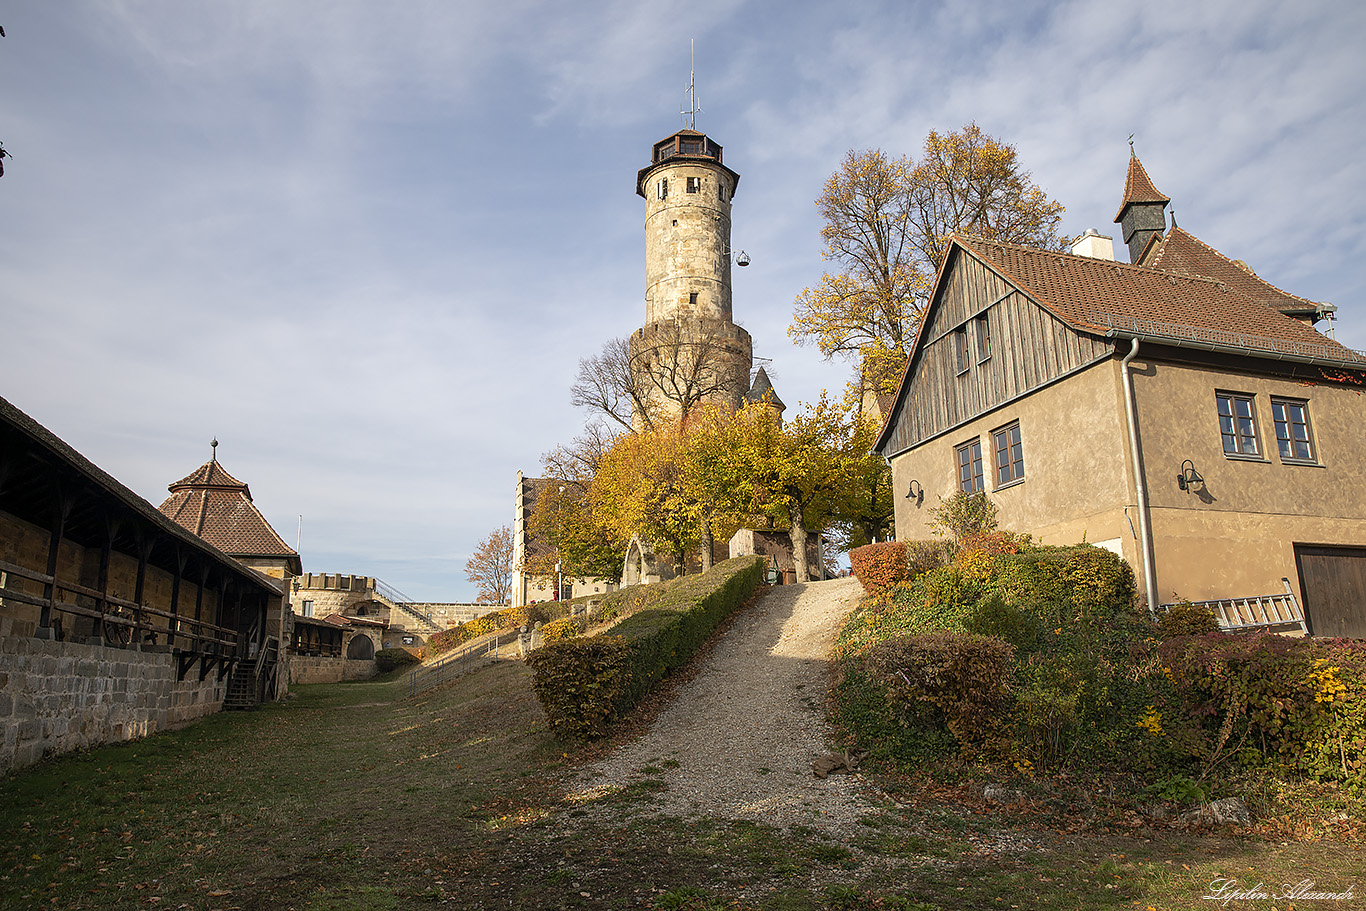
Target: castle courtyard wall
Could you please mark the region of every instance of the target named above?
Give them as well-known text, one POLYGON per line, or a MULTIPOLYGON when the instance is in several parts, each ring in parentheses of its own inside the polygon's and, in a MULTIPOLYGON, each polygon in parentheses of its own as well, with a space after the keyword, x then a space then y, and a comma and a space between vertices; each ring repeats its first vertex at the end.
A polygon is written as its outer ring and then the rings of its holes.
POLYGON ((150 651, 17 636, 0 636, 0 772, 28 766, 52 754, 134 739, 161 731, 175 729, 221 709, 228 678, 219 681, 214 669, 201 682, 196 664, 181 682, 177 680, 176 658, 167 651, 150 651))

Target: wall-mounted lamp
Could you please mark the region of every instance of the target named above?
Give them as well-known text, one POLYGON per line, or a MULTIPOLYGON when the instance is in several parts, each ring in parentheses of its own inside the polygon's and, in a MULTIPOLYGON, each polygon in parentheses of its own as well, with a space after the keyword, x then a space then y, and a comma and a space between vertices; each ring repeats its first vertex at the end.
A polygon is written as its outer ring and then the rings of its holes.
POLYGON ((729 257, 733 257, 734 261, 737 266, 744 267, 748 266, 751 261, 747 253, 743 250, 736 251, 727 249, 723 254, 729 257))
POLYGON ((917 508, 923 504, 924 494, 924 490, 922 485, 918 481, 913 479, 910 482, 908 493, 906 495, 907 498, 916 500, 917 508))
POLYGON ((1177 480, 1179 489, 1189 492, 1193 490, 1195 484, 1204 484, 1204 479, 1197 471, 1192 461, 1188 459, 1183 461, 1180 472, 1178 473, 1177 480))

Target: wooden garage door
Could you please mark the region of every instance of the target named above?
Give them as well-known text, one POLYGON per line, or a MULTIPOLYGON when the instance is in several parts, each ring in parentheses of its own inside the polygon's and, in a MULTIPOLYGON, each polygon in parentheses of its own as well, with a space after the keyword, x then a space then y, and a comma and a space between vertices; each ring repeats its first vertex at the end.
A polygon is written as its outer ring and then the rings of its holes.
POLYGON ((1366 548, 1333 547, 1296 544, 1294 548, 1306 617, 1310 633, 1315 636, 1366 638, 1366 548))

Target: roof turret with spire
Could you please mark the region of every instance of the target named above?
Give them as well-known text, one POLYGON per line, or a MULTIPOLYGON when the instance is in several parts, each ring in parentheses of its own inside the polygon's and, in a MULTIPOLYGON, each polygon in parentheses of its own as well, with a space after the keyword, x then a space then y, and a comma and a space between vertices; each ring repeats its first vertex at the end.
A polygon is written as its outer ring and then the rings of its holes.
POLYGON ((159 506, 160 512, 225 553, 273 576, 282 577, 270 569, 279 569, 296 576, 302 572, 300 556, 275 531, 254 504, 248 485, 229 474, 216 460, 217 439, 214 439, 212 458, 189 475, 169 485, 170 497, 159 506))
POLYGON ((1130 137, 1131 154, 1123 199, 1114 221, 1122 226, 1123 239, 1129 248, 1131 262, 1138 263, 1146 246, 1154 237, 1161 238, 1166 230, 1165 209, 1170 202, 1169 198, 1156 189, 1134 151, 1132 137, 1130 137))

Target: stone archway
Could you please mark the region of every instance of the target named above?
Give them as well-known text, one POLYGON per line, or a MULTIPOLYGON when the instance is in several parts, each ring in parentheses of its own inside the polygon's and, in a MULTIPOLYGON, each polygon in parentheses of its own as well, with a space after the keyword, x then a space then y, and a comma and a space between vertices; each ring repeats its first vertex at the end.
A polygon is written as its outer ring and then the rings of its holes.
POLYGON ((370 637, 362 633, 357 633, 350 641, 347 647, 346 654, 347 659, 366 660, 372 660, 375 656, 374 644, 370 637))

